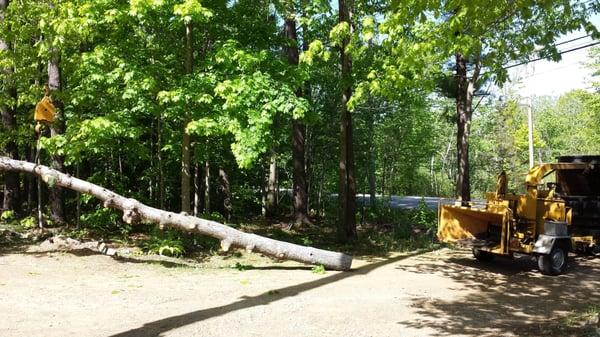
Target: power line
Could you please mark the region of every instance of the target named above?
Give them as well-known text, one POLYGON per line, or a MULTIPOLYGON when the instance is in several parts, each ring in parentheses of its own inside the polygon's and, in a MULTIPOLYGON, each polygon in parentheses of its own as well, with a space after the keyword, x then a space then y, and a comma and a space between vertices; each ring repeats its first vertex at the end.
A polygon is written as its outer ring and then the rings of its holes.
MULTIPOLYGON (((596 41, 598 42, 591 43, 581 46, 570 49, 563 51, 561 51, 557 54, 561 55, 569 53, 575 51, 590 47, 600 44, 600 41, 596 41)), ((523 65, 546 59, 546 57, 540 57, 538 58, 521 62, 516 64, 510 65, 503 67, 504 70, 508 69, 523 65)))
POLYGON ((591 34, 589 34, 587 35, 575 38, 555 44, 555 46, 557 46, 565 44, 576 41, 586 38, 591 36, 591 34))

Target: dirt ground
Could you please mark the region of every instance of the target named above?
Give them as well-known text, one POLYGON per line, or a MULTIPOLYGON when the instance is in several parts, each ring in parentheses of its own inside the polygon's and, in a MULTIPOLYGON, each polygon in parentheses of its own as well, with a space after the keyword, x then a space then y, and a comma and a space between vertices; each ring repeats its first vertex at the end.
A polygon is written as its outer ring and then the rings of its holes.
POLYGON ((468 252, 445 249, 421 254, 392 255, 388 258, 356 260, 351 272, 312 273, 311 268, 292 263, 255 265, 249 269, 180 266, 176 263, 119 259, 97 254, 47 253, 30 253, 21 248, 0 252, 0 336, 101 336, 105 337, 148 336, 502 336, 581 335, 577 332, 560 331, 556 328, 571 311, 593 304, 600 304, 600 258, 595 259, 580 257, 573 259, 568 274, 557 277, 544 277, 537 272, 535 262, 525 256, 514 261, 502 259, 483 265, 474 260, 468 252))

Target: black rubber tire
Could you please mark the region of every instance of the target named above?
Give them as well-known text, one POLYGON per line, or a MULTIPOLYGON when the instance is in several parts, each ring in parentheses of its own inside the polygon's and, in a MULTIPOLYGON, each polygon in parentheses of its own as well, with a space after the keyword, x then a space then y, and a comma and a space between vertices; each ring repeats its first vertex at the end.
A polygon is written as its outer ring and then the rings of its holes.
POLYGON ((475 248, 472 249, 473 255, 478 261, 483 262, 489 262, 493 260, 494 258, 494 254, 489 252, 485 251, 475 248))
POLYGON ((538 255, 538 267, 542 274, 549 275, 558 275, 562 274, 566 271, 567 267, 568 255, 568 251, 562 247, 557 246, 556 245, 548 255, 538 255))

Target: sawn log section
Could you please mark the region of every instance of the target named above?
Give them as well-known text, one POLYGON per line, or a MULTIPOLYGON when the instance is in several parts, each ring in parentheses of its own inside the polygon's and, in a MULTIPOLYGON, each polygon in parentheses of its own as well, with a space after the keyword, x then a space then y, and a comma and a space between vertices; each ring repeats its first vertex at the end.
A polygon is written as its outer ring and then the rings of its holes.
POLYGON ((119 209, 123 211, 123 220, 128 223, 139 221, 159 224, 161 228, 166 227, 178 228, 185 231, 199 233, 220 239, 222 249, 226 251, 231 247, 240 247, 250 251, 258 252, 279 259, 285 259, 297 261, 309 264, 319 264, 333 270, 349 270, 352 263, 352 257, 346 254, 313 248, 280 241, 252 234, 242 232, 217 222, 199 218, 189 215, 173 213, 148 206, 134 199, 124 197, 105 188, 71 176, 45 166, 0 156, 0 171, 14 171, 30 173, 38 176, 50 186, 57 185, 91 195, 103 201, 104 207, 110 207, 119 209))

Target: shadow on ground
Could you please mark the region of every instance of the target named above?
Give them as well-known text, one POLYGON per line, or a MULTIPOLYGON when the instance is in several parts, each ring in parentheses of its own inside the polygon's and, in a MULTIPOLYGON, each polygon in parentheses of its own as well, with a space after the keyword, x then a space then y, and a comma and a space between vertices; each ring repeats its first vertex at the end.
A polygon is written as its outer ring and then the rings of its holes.
POLYGON ((267 305, 285 298, 292 297, 309 290, 352 277, 367 274, 380 267, 397 262, 404 259, 421 254, 421 252, 416 252, 411 254, 390 258, 369 264, 352 270, 347 272, 341 272, 309 282, 304 283, 297 285, 271 290, 257 296, 245 297, 235 302, 222 306, 190 312, 185 314, 169 317, 144 324, 142 327, 130 330, 110 336, 111 337, 157 337, 168 331, 198 322, 214 317, 224 315, 228 313, 257 306, 267 305))
POLYGON ((575 310, 582 310, 588 306, 600 304, 600 260, 587 257, 576 257, 570 260, 570 268, 566 274, 559 276, 544 276, 537 272, 535 259, 527 255, 513 260, 500 258, 488 263, 481 263, 463 252, 449 252, 445 263, 440 264, 422 257, 416 257, 418 262, 409 266, 400 265, 398 269, 416 273, 436 274, 456 281, 464 288, 473 290, 469 295, 450 300, 430 299, 421 298, 413 301, 412 305, 421 319, 397 322, 405 327, 436 329, 436 336, 452 336, 456 335, 479 336, 504 336, 508 335, 527 336, 585 336, 584 331, 570 328, 564 325, 564 316, 575 310))

